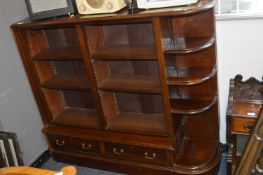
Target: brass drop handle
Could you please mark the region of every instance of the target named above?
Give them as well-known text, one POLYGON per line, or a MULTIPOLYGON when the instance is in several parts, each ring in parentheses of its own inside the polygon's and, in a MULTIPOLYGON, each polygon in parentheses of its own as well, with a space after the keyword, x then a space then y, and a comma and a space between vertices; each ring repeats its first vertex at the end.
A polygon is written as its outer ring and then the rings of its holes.
POLYGON ((254 124, 249 123, 251 124, 247 123, 245 123, 243 126, 244 129, 250 131, 253 129, 254 125, 254 124))
POLYGON ((151 155, 150 157, 148 152, 145 152, 145 158, 150 160, 154 160, 156 157, 156 153, 152 153, 152 157, 151 155))
POLYGON ((56 145, 61 146, 62 146, 66 143, 65 142, 64 140, 60 141, 59 139, 56 139, 56 145))
POLYGON ((119 155, 123 154, 124 152, 123 148, 122 150, 121 148, 118 152, 117 148, 114 147, 113 149, 113 153, 119 155))
POLYGON ((91 144, 85 145, 87 144, 83 143, 82 142, 81 147, 83 150, 87 150, 91 149, 92 145, 91 144))

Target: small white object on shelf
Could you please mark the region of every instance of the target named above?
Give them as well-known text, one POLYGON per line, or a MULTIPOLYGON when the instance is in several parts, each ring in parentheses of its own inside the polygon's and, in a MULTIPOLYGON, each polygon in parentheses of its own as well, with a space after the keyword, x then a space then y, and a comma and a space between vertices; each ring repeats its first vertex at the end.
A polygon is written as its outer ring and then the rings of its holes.
POLYGON ((198 0, 137 0, 137 4, 138 8, 144 9, 159 8, 168 7, 177 6, 188 5, 193 4, 198 2, 198 0))

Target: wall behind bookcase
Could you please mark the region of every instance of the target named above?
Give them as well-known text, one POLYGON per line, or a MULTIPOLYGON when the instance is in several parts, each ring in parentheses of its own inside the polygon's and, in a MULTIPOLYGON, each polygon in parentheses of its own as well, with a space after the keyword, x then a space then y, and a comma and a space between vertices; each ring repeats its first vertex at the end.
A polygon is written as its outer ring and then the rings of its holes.
POLYGON ((217 40, 218 62, 219 86, 220 108, 220 116, 221 132, 220 130, 221 138, 221 142, 226 142, 225 131, 225 127, 226 125, 225 120, 227 104, 228 96, 229 82, 230 78, 234 78, 236 74, 242 74, 245 80, 250 77, 253 76, 262 81, 263 71, 263 31, 263 19, 248 19, 246 20, 235 20, 217 21, 217 40))
POLYGON ((5 1, 5 0, 0 2, 0 116, 1 130, 13 132, 17 133, 21 149, 22 149, 24 162, 27 165, 32 163, 47 147, 45 140, 40 130, 43 126, 40 115, 33 97, 23 66, 10 29, 11 24, 28 16, 24 0, 11 0, 5 1))

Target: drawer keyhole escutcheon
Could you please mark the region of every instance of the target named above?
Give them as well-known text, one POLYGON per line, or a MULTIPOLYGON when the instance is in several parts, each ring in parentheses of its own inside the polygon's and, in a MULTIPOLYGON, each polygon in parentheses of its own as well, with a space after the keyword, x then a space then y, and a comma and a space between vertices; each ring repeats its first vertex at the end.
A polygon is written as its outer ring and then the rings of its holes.
POLYGON ((60 141, 59 139, 56 139, 56 145, 61 146, 62 146, 66 143, 65 142, 64 140, 60 141))
POLYGON ((154 160, 156 157, 156 153, 152 153, 152 157, 151 155, 150 157, 148 152, 145 152, 145 158, 147 159, 154 160))
POLYGON ((87 150, 91 149, 92 145, 91 144, 85 145, 87 144, 83 143, 82 142, 81 147, 83 150, 87 150))
POLYGON ((121 148, 118 152, 117 148, 114 147, 113 149, 113 153, 119 155, 123 154, 124 150, 122 149, 121 148))

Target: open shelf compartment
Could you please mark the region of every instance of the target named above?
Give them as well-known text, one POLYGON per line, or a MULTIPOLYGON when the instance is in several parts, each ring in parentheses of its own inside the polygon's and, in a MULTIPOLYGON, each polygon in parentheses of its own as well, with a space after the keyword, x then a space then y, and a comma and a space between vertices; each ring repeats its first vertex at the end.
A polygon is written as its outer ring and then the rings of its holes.
POLYGON ((220 161, 220 157, 221 151, 219 139, 219 130, 218 119, 213 116, 218 115, 217 100, 216 103, 207 110, 201 113, 195 114, 174 114, 174 117, 178 118, 179 117, 183 117, 179 128, 181 128, 183 133, 180 137, 180 144, 174 154, 174 167, 179 169, 183 171, 183 170, 188 171, 189 174, 194 174, 195 171, 206 171, 220 161))
POLYGON ((42 87, 52 89, 74 90, 88 90, 90 89, 89 84, 87 77, 87 71, 83 62, 81 61, 34 61, 35 65, 40 81, 42 87))
POLYGON ((175 157, 174 167, 187 170, 191 169, 194 170, 212 166, 215 160, 219 161, 220 153, 220 146, 218 141, 214 140, 206 140, 198 139, 184 138, 182 142, 180 147, 179 152, 175 157))
POLYGON ((217 101, 217 92, 216 88, 217 84, 217 78, 215 75, 210 81, 204 82, 204 83, 192 86, 169 86, 170 101, 171 107, 171 112, 177 114, 194 114, 201 113, 211 108, 217 101))
POLYGON ((215 57, 215 45, 213 45, 213 46, 209 48, 202 51, 192 53, 188 54, 177 54, 179 55, 171 54, 166 54, 165 57, 166 64, 167 78, 167 84, 170 85, 194 85, 202 83, 214 77, 217 71, 217 67, 215 57))
POLYGON ((132 92, 151 93, 160 94, 162 90, 161 89, 159 74, 157 63, 156 61, 135 60, 131 61, 99 61, 97 60, 92 62, 95 69, 95 73, 99 89, 104 90, 113 91, 128 92, 132 92))
POLYGON ((212 9, 202 13, 195 13, 190 16, 172 17, 165 17, 161 19, 162 27, 162 35, 163 49, 165 53, 176 54, 184 54, 196 52, 204 49, 209 47, 215 43, 214 28, 213 11, 212 9))
POLYGON ((110 130, 123 132, 156 135, 166 135, 165 118, 163 110, 162 97, 163 96, 156 94, 129 93, 114 92, 105 91, 100 91, 100 95, 102 99, 102 103, 107 123, 107 129, 110 130))
POLYGON ((85 28, 87 35, 87 39, 92 59, 107 60, 152 60, 156 60, 155 51, 154 36, 152 28, 152 24, 149 22, 137 22, 135 23, 121 22, 119 23, 107 24, 87 25, 85 28))
POLYGON ((38 29, 26 30, 26 34, 29 45, 31 57, 36 60, 81 60, 82 56, 80 48, 76 30, 74 27, 69 27, 67 28, 48 28, 38 29))
POLYGON ((87 91, 80 91, 58 90, 42 89, 48 105, 49 109, 51 113, 51 119, 50 123, 53 124, 69 126, 83 127, 88 128, 100 128, 100 124, 99 119, 96 113, 96 109, 93 98, 91 92, 87 91))

